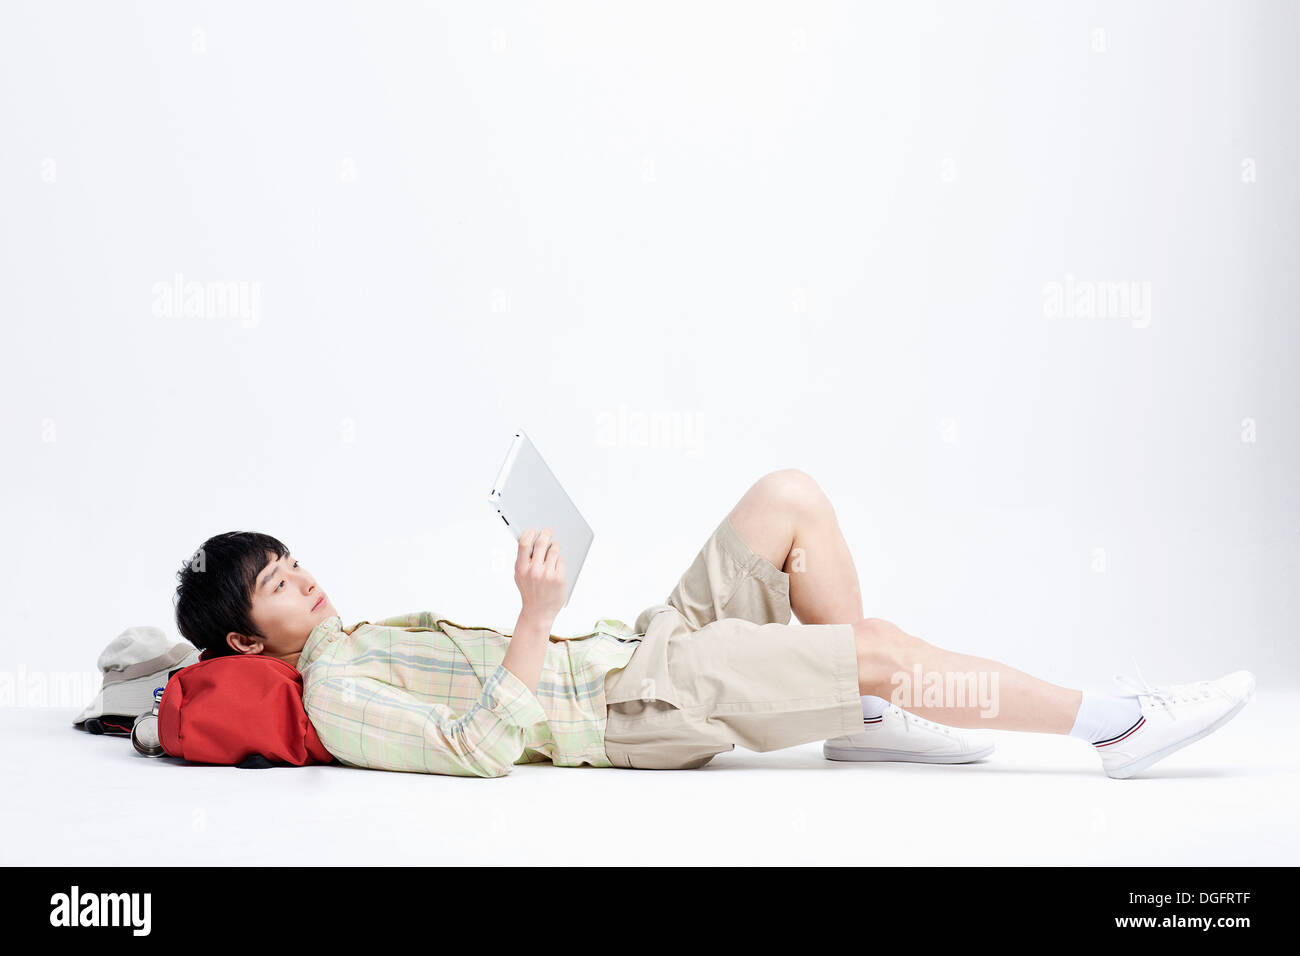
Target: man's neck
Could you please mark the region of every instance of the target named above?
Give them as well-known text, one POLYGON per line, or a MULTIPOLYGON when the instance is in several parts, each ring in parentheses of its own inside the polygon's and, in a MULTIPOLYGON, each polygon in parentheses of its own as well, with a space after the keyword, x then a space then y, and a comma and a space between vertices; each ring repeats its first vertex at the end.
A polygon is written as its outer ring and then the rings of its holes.
POLYGON ((301 651, 280 655, 266 655, 282 661, 297 669, 297 663, 301 653, 301 651))

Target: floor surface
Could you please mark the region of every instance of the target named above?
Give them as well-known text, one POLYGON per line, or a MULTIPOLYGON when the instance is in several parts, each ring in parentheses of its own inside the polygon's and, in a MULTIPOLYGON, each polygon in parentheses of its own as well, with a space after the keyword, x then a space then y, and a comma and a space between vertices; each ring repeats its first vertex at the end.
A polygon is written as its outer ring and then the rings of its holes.
POLYGON ((1271 865, 1300 863, 1300 761, 1292 732, 1300 715, 1300 694, 1256 698, 1229 724, 1131 780, 1110 780, 1089 745, 1072 738, 1000 732, 995 754, 974 765, 846 764, 823 759, 819 743, 763 754, 734 750, 691 772, 520 765, 503 778, 479 779, 360 770, 338 766, 245 770, 139 757, 126 739, 90 735, 71 726, 76 710, 12 707, 0 709, 6 780, 0 862, 6 865, 515 864, 833 864, 902 866, 938 864, 1271 865))

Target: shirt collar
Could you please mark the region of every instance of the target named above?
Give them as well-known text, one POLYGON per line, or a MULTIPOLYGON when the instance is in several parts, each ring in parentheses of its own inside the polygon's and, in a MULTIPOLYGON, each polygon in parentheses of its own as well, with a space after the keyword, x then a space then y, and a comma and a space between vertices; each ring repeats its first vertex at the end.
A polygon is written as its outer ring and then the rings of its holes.
POLYGON ((340 617, 335 616, 325 619, 316 625, 310 633, 297 659, 296 667, 301 672, 320 656, 324 651, 340 634, 344 633, 340 617))

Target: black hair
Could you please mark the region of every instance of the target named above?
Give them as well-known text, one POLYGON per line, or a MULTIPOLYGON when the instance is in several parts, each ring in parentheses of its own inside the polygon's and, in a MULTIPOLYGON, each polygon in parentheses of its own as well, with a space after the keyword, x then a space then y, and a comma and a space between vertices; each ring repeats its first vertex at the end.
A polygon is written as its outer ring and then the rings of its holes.
POLYGON ((178 631, 192 644, 212 657, 239 654, 226 642, 227 634, 233 631, 251 637, 262 637, 251 619, 252 593, 257 576, 269 562, 289 554, 289 549, 277 539, 268 535, 251 532, 229 532, 209 538, 179 570, 175 602, 175 617, 178 631))

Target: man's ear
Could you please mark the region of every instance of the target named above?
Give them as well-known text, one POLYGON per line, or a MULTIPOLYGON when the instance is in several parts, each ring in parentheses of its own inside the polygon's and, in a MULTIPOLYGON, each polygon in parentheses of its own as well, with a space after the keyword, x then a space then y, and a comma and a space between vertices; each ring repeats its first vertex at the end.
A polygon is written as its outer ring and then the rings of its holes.
POLYGON ((232 631, 227 634, 227 643, 232 649, 241 654, 260 653, 263 649, 263 643, 261 639, 253 638, 232 631))

